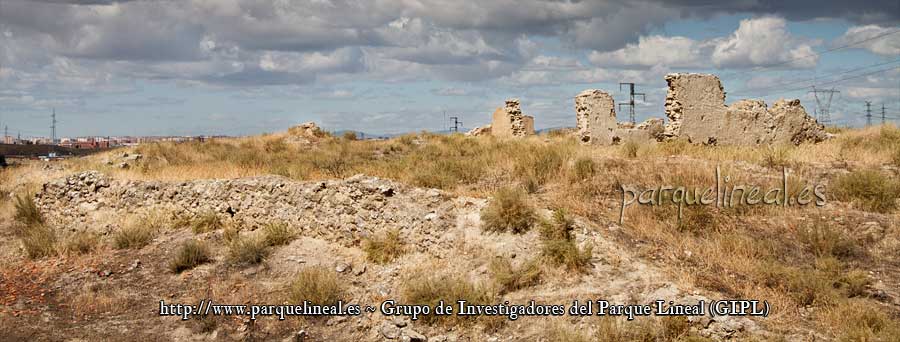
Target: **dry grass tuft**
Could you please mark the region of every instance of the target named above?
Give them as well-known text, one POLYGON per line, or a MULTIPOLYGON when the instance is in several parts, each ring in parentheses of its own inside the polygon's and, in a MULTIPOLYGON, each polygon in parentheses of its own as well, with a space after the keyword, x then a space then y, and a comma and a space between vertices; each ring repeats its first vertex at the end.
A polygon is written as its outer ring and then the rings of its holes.
POLYGON ((265 244, 269 246, 278 246, 285 245, 291 242, 296 237, 295 233, 286 222, 272 222, 265 225, 262 230, 264 236, 265 244))
POLYGON ((833 188, 835 194, 840 200, 852 203, 856 207, 862 210, 883 213, 888 213, 897 208, 897 199, 900 198, 900 182, 893 178, 884 175, 878 170, 867 169, 855 171, 838 177, 834 182, 833 188))
POLYGON ((541 280, 542 270, 539 263, 535 260, 531 260, 523 263, 518 267, 514 267, 511 261, 507 258, 498 256, 494 258, 489 265, 489 270, 495 283, 497 284, 500 294, 512 292, 538 284, 541 280))
POLYGON ((501 232, 524 233, 531 229, 536 220, 536 216, 534 208, 528 202, 526 194, 517 189, 505 188, 497 191, 491 201, 481 212, 482 229, 489 232, 501 232))
POLYGON ((399 229, 388 229, 382 233, 366 239, 362 243, 363 249, 366 253, 368 260, 379 264, 387 264, 406 252, 405 245, 401 238, 399 229))
POLYGON ((207 211, 198 215, 198 216, 191 220, 191 227, 192 231, 196 234, 200 234, 213 231, 224 228, 225 224, 217 214, 213 211, 207 211))
POLYGON ((233 240, 229 244, 229 252, 228 257, 230 262, 237 264, 260 264, 270 253, 269 246, 266 237, 255 237, 239 237, 233 240))
POLYGON ((34 196, 25 194, 16 196, 14 206, 15 210, 14 219, 21 224, 28 226, 43 225, 46 221, 34 201, 34 196))
POLYGON ((57 255, 57 234, 53 228, 44 224, 34 224, 26 226, 24 225, 19 226, 15 229, 14 233, 19 239, 28 257, 34 259, 53 256, 57 255))
POLYGON ((84 231, 79 231, 69 236, 62 245, 62 253, 71 255, 86 254, 94 251, 97 247, 99 243, 99 236, 93 233, 84 231))
POLYGON ((633 140, 629 140, 621 145, 620 152, 623 157, 631 159, 638 157, 638 154, 641 147, 639 143, 633 140))
POLYGON ((213 260, 211 254, 209 247, 204 243, 200 241, 191 239, 185 242, 179 247, 175 257, 170 262, 169 267, 170 271, 177 274, 213 260))
POLYGON ((597 165, 592 159, 583 157, 576 160, 573 167, 574 171, 574 181, 583 181, 589 179, 593 177, 597 171, 597 165))
MULTIPOLYGON (((474 283, 469 281, 459 274, 435 274, 431 272, 420 271, 404 280, 400 290, 403 303, 418 305, 427 305, 434 308, 442 301, 446 304, 454 303, 459 300, 464 300, 471 304, 490 304, 494 297, 494 292, 490 287, 474 283)), ((436 323, 457 324, 472 317, 465 316, 426 315, 420 316, 420 320, 426 323, 436 323)))
POLYGON ((591 264, 592 252, 592 246, 587 246, 583 248, 579 248, 576 243, 573 232, 574 226, 574 221, 566 215, 565 210, 555 210, 552 220, 542 222, 541 233, 542 240, 541 255, 544 260, 551 264, 559 266, 563 266, 570 270, 584 272, 588 270, 591 264))
POLYGON ((126 224, 126 226, 113 234, 112 239, 113 247, 117 249, 123 249, 140 248, 149 244, 155 237, 158 232, 158 230, 151 225, 146 225, 139 221, 133 221, 133 222, 126 224))
POLYGON ((342 300, 346 299, 347 294, 342 281, 335 272, 327 268, 319 266, 320 267, 308 267, 303 269, 295 276, 293 281, 289 285, 287 291, 289 300, 291 304, 302 304, 305 300, 318 305, 330 305, 342 300))

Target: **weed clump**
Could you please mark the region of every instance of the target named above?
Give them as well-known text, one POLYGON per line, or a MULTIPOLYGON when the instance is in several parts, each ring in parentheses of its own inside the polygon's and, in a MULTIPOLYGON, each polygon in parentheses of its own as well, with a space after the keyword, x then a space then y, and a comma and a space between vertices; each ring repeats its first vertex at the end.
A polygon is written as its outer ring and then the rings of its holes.
POLYGON ((263 226, 264 241, 267 246, 279 246, 288 244, 295 238, 295 234, 292 230, 289 225, 283 222, 273 222, 263 226))
POLYGON ((572 232, 574 228, 574 221, 565 214, 564 210, 556 210, 551 221, 544 221, 541 225, 541 231, 542 243, 541 254, 544 259, 551 264, 559 266, 563 266, 574 271, 585 271, 591 266, 592 251, 592 247, 588 246, 583 248, 579 248, 576 243, 572 232))
POLYGON ((89 253, 95 250, 98 244, 99 239, 97 235, 90 232, 80 231, 69 236, 63 245, 62 249, 65 254, 84 254, 89 253))
MULTIPOLYGON (((404 302, 415 305, 427 305, 434 308, 441 301, 448 303, 463 300, 470 304, 477 305, 484 305, 490 303, 494 296, 493 292, 489 287, 473 283, 458 275, 417 274, 408 278, 403 283, 401 289, 401 296, 404 302)), ((451 324, 458 323, 467 318, 464 316, 426 315, 419 318, 426 323, 435 323, 439 322, 451 324)))
POLYGON ((531 229, 536 220, 536 216, 534 208, 528 203, 527 197, 522 190, 505 188, 495 193, 494 197, 486 207, 482 210, 481 215, 482 226, 483 230, 490 232, 501 232, 524 233, 531 229))
POLYGON ((576 160, 574 164, 574 170, 575 174, 574 179, 576 181, 583 181, 592 178, 596 172, 597 167, 595 162, 589 158, 581 158, 576 160))
POLYGON ((841 176, 836 179, 834 183, 834 187, 835 195, 842 200, 850 202, 857 208, 862 210, 883 213, 888 213, 896 209, 897 205, 896 201, 900 196, 900 182, 884 175, 880 172, 876 170, 859 170, 841 176))
POLYGON ((333 271, 323 267, 307 267, 300 271, 289 285, 287 291, 289 300, 293 304, 302 304, 305 300, 318 305, 329 305, 345 299, 346 293, 342 282, 333 271))
POLYGON ((535 285, 540 281, 542 273, 539 263, 534 260, 528 261, 516 268, 509 259, 502 257, 495 257, 489 265, 489 269, 496 284, 497 284, 500 294, 512 292, 535 285))
POLYGON ((221 219, 215 212, 211 211, 206 211, 193 219, 190 223, 192 231, 196 234, 200 234, 213 231, 220 229, 224 227, 224 223, 221 219))
POLYGON ((269 246, 265 237, 239 237, 229 242, 229 252, 228 256, 230 261, 237 264, 260 264, 270 253, 269 246))
POLYGON ((203 242, 195 240, 188 240, 180 246, 174 259, 172 259, 169 265, 169 269, 175 274, 188 270, 205 263, 212 261, 211 253, 208 246, 203 242))
POLYGON ((136 221, 128 224, 125 227, 113 234, 112 238, 113 248, 120 249, 140 248, 149 244, 154 238, 157 231, 152 227, 141 223, 141 222, 136 221))
POLYGON ((401 238, 399 229, 389 229, 381 234, 365 239, 362 244, 368 260, 380 264, 387 264, 406 252, 405 246, 401 238))
POLYGON ((47 225, 43 216, 34 201, 33 196, 25 195, 20 195, 15 198, 14 209, 15 207, 14 220, 18 223, 13 226, 13 233, 20 241, 28 257, 34 259, 56 255, 57 253, 57 238, 56 233, 51 227, 47 225))
POLYGON ((15 210, 14 219, 21 224, 28 226, 43 225, 46 221, 34 201, 33 196, 27 195, 16 195, 14 204, 15 210))

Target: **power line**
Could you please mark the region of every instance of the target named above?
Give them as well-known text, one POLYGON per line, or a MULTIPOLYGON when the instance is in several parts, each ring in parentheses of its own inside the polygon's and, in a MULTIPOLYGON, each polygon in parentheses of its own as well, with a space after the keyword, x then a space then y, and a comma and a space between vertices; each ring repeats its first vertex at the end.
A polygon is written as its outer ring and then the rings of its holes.
MULTIPOLYGON (((785 86, 812 81, 814 84, 817 78, 807 79, 777 84, 755 89, 743 88, 734 92, 729 92, 729 95, 741 94, 750 95, 768 95, 768 90, 779 89, 785 86)), ((832 73, 819 76, 819 78, 827 78, 850 73, 874 67, 900 62, 900 59, 896 59, 891 61, 873 64, 868 65, 836 73, 832 73)))
POLYGON ((896 29, 885 33, 839 46, 817 53, 813 53, 809 55, 788 59, 788 60, 772 64, 755 67, 747 71, 737 72, 730 74, 724 74, 730 76, 735 76, 742 75, 753 72, 759 72, 759 69, 771 68, 783 65, 799 60, 822 55, 863 43, 882 38, 893 34, 900 33, 900 29, 896 29))

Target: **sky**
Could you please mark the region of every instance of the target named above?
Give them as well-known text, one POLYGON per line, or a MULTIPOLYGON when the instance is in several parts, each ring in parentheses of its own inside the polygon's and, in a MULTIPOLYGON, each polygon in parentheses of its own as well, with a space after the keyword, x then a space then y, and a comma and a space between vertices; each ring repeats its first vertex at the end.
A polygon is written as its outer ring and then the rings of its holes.
MULTIPOLYGON (((879 123, 883 103, 888 117, 900 118, 900 1, 650 0, 579 1, 575 0, 274 0, 50 0, 44 1, 0 0, 0 129, 8 126, 10 135, 50 136, 51 111, 57 112, 58 136, 185 135, 247 135, 280 131, 311 120, 330 131, 353 130, 376 134, 445 130, 450 116, 458 117, 465 129, 489 123, 491 113, 508 98, 520 98, 523 112, 535 117, 536 129, 575 126, 574 96, 586 88, 606 90, 620 103, 629 101, 627 91, 620 91, 619 82, 633 82, 647 97, 635 106, 637 120, 664 116, 665 74, 673 72, 715 73, 721 77, 729 103, 746 98, 762 98, 770 103, 778 98, 798 98, 812 116, 818 107, 811 88, 838 90, 831 102, 831 118, 836 125, 864 126, 865 101, 871 101, 875 123, 879 123)), ((627 121, 627 107, 618 113, 619 121, 627 121)))

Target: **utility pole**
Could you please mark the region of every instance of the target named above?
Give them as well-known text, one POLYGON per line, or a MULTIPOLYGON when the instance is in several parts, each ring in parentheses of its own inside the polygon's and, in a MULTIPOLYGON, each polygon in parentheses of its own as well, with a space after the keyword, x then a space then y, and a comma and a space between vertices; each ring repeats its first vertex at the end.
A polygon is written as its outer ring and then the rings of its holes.
POLYGON ((455 132, 459 132, 459 128, 462 124, 462 122, 458 120, 458 117, 453 116, 449 118, 452 120, 452 127, 450 127, 450 131, 455 132))
POLYGON ((813 85, 813 90, 809 92, 814 95, 817 104, 815 114, 816 119, 823 124, 828 124, 830 121, 830 107, 832 100, 834 94, 839 92, 833 88, 829 90, 817 89, 813 85), (824 94, 820 98, 820 94, 824 94))
POLYGON ((56 142, 56 123, 57 123, 56 119, 55 108, 53 108, 51 118, 52 118, 51 123, 51 144, 55 144, 56 142))
POLYGON ((646 102, 645 93, 635 93, 635 83, 619 83, 621 92, 623 85, 628 85, 629 89, 630 101, 626 104, 620 103, 619 105, 620 109, 622 105, 626 105, 630 107, 629 120, 632 124, 636 124, 635 115, 635 96, 637 95, 641 96, 644 101, 646 102))
POLYGON ((885 123, 885 106, 883 102, 882 105, 881 120, 881 124, 884 125, 885 123))
POLYGON ((869 101, 865 101, 866 105, 866 126, 871 126, 871 102, 869 101))

